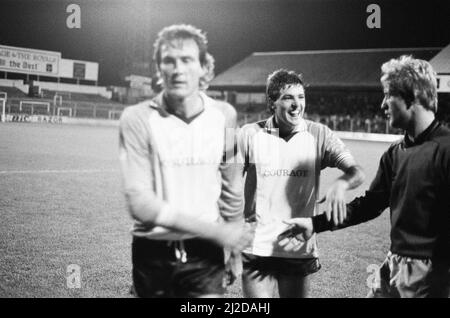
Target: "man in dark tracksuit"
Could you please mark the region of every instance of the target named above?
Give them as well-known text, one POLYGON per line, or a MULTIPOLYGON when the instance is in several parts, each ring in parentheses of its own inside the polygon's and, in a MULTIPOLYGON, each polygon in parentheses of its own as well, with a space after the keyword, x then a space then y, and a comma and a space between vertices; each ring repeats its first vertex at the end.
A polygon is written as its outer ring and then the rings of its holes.
POLYGON ((401 128, 406 131, 404 138, 390 146, 381 159, 377 174, 365 196, 357 198, 347 205, 346 218, 341 224, 333 224, 324 214, 311 218, 298 218, 289 220, 291 227, 280 236, 279 244, 288 250, 297 248, 296 242, 309 237, 313 233, 340 229, 370 220, 378 216, 388 207, 390 208, 391 228, 391 247, 386 259, 379 269, 379 280, 372 288, 369 297, 450 297, 450 130, 441 125, 435 118, 437 107, 437 98, 435 73, 428 62, 403 56, 398 59, 393 59, 382 66, 382 83, 385 96, 382 105, 392 127, 401 128))

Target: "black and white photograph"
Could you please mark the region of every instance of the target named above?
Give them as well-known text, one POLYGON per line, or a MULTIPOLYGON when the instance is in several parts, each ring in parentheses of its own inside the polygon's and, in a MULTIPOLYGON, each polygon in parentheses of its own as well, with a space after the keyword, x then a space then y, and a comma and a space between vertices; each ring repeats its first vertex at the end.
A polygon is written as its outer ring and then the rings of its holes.
POLYGON ((275 315, 279 308, 272 304, 272 298, 450 298, 450 2, 446 0, 415 1, 389 0, 1 0, 0 9, 0 298, 178 298, 171 311, 216 316, 252 313, 275 315), (215 302, 200 301, 196 298, 216 298, 215 302))

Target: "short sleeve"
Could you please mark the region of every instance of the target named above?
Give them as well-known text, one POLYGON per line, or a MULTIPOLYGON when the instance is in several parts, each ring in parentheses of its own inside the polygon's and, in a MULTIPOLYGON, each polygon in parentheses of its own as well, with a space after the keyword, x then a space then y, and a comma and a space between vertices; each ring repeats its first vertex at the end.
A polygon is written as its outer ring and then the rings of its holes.
POLYGON ((335 167, 341 170, 345 170, 351 167, 356 165, 356 161, 344 143, 332 130, 325 126, 323 126, 323 133, 324 137, 323 142, 323 150, 322 163, 321 168, 330 167, 335 167))

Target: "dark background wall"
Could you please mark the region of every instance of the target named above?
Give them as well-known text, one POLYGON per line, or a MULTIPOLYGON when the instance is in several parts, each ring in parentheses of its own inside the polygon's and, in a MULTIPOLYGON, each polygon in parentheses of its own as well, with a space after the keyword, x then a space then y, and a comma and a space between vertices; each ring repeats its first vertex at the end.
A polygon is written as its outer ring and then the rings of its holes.
POLYGON ((216 57, 216 73, 223 71, 254 51, 270 51, 402 47, 423 47, 446 46, 450 41, 450 0, 412 1, 344 0, 163 0, 136 1, 102 0, 1 0, 0 5, 0 44, 58 51, 66 58, 95 61, 100 63, 99 85, 122 84, 123 77, 131 73, 151 76, 152 68, 150 62, 153 42, 158 31, 164 26, 174 23, 191 23, 208 32, 211 53, 216 57), (69 29, 66 25, 66 8, 72 2, 81 7, 81 29, 69 29), (366 24, 367 15, 366 8, 371 2, 381 6, 381 29, 369 29, 366 24))

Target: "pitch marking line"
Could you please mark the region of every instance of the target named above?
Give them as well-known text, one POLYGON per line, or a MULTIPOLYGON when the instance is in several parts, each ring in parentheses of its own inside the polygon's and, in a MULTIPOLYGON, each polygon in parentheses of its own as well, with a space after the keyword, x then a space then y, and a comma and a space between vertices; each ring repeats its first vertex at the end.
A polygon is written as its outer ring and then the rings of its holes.
POLYGON ((0 174, 39 174, 56 173, 54 174, 61 173, 65 173, 69 174, 72 173, 107 173, 118 172, 118 170, 114 170, 94 169, 77 169, 73 170, 8 170, 0 171, 0 174))

